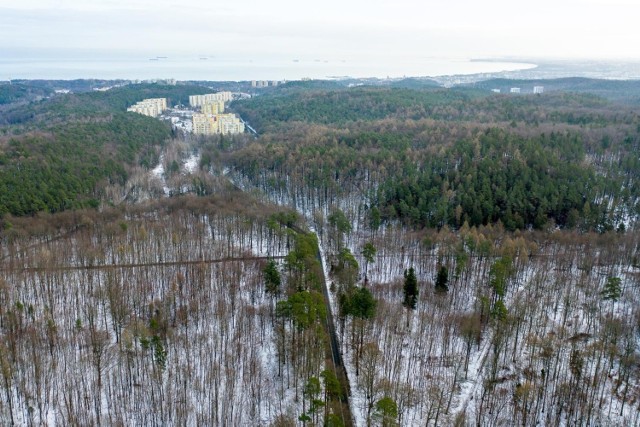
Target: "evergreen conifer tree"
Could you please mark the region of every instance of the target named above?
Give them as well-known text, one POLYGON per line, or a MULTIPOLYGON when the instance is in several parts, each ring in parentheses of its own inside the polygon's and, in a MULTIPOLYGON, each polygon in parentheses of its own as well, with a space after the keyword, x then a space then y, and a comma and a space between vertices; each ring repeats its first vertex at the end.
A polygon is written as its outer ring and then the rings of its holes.
POLYGON ((407 271, 406 269, 404 274, 405 280, 403 289, 404 295, 403 305, 409 309, 415 309, 417 305, 418 289, 418 285, 417 280, 414 269, 413 267, 407 271))
POLYGON ((441 265, 438 269, 435 284, 435 290, 438 292, 448 292, 448 270, 446 266, 441 265))

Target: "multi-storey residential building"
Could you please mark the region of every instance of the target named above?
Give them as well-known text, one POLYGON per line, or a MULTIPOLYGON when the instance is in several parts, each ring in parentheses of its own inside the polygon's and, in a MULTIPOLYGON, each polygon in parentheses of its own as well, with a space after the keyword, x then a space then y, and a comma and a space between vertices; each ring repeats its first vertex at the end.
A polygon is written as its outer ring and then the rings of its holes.
POLYGON ((204 114, 215 115, 224 113, 224 101, 220 100, 218 101, 213 101, 206 103, 201 106, 201 112, 204 114))
POLYGON ((193 113, 193 133, 201 135, 228 134, 236 134, 244 132, 244 123, 233 114, 224 114, 224 103, 231 100, 232 96, 231 92, 220 92, 200 95, 193 95, 189 97, 189 102, 191 107, 200 108, 201 113, 193 113))
POLYGON ((219 124, 215 117, 210 115, 194 113, 192 118, 193 124, 193 130, 194 134, 201 135, 211 135, 220 133, 219 128, 219 124))
POLYGON ((232 97, 231 92, 226 91, 222 92, 208 94, 198 95, 193 95, 189 97, 189 102, 192 107, 201 107, 202 105, 216 101, 220 101, 225 102, 231 101, 232 97))
POLYGON ((236 134, 243 133, 245 129, 244 123, 243 123, 233 114, 223 114, 211 115, 195 113, 192 118, 193 122, 193 130, 194 134, 203 135, 226 134, 236 134))
POLYGON ((222 134, 237 134, 244 133, 245 128, 244 123, 239 120, 234 114, 220 114, 216 116, 219 124, 219 132, 222 134))
POLYGON ((167 109, 167 102, 166 98, 153 98, 151 99, 146 99, 135 104, 127 109, 127 111, 136 113, 141 114, 152 117, 158 117, 161 113, 167 109))
POLYGON ((533 93, 536 94, 540 94, 544 93, 544 86, 534 86, 533 89, 533 93))

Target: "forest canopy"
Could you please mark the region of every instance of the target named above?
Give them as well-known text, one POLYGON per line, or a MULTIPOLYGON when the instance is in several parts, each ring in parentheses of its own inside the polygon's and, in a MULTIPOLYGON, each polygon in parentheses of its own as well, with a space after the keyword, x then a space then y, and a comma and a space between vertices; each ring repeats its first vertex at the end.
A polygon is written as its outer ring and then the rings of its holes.
POLYGON ((254 124, 262 134, 260 139, 231 154, 231 163, 242 173, 255 178, 258 173, 278 189, 281 177, 294 178, 302 188, 326 188, 325 196, 356 191, 364 193, 383 220, 400 220, 415 228, 490 224, 501 221, 507 229, 542 228, 552 224, 568 228, 603 231, 624 227, 625 218, 638 215, 640 195, 637 180, 640 169, 640 118, 634 110, 587 93, 579 94, 559 91, 542 95, 497 95, 475 89, 405 89, 361 87, 350 89, 272 93, 235 103, 234 108, 254 124))

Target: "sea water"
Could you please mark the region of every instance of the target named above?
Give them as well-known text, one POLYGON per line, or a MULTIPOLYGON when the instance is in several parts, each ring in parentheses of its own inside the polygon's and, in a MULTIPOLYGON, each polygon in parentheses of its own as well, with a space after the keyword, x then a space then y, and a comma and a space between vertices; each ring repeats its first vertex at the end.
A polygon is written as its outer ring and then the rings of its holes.
POLYGON ((101 56, 85 57, 39 57, 0 55, 0 80, 19 79, 71 79, 86 78, 105 79, 162 79, 228 81, 259 80, 295 80, 307 78, 320 79, 349 77, 360 78, 374 77, 379 78, 420 77, 431 77, 449 75, 461 75, 521 70, 535 68, 534 64, 514 62, 480 61, 463 58, 426 57, 382 59, 374 58, 267 58, 202 56, 172 56, 159 54, 158 56, 118 57, 101 56))

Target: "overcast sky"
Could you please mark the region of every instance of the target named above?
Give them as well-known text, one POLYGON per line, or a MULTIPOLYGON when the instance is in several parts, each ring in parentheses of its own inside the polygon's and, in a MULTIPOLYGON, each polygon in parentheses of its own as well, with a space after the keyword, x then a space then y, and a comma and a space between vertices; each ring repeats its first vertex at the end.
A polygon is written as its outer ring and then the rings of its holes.
POLYGON ((284 56, 290 58, 304 57, 339 58, 378 55, 382 57, 406 56, 437 57, 563 57, 640 59, 640 1, 636 0, 393 0, 326 0, 314 2, 287 0, 192 0, 181 2, 166 0, 0 0, 0 52, 33 52, 37 50, 80 52, 142 53, 146 55, 182 54, 189 55, 284 56))

